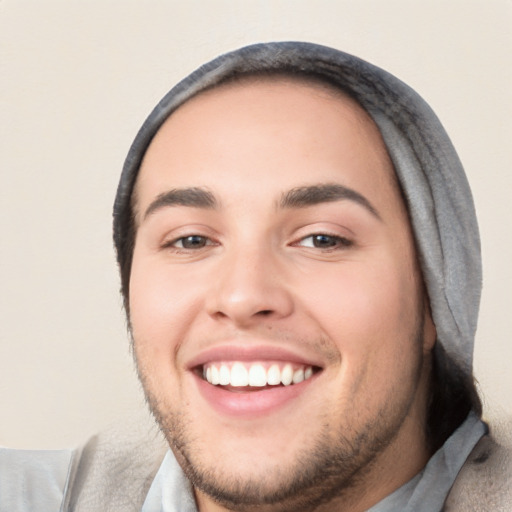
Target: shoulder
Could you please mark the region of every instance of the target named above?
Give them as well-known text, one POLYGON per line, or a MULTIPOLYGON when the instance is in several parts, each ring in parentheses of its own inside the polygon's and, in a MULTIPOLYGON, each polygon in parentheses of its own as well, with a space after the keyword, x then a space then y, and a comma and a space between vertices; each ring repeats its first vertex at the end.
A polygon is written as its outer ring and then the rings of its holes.
POLYGON ((474 448, 460 472, 450 492, 445 505, 444 512, 486 512, 490 510, 494 512, 510 512, 512 508, 512 419, 504 421, 493 422, 490 427, 490 432, 482 438, 474 448))
POLYGON ((53 512, 57 511, 90 512, 139 512, 154 478, 169 447, 151 418, 145 414, 123 421, 92 437, 82 448, 74 450, 19 450, 0 447, 0 512, 53 512))
POLYGON ((30 512, 36 509, 40 512, 53 512, 61 509, 73 464, 77 457, 77 452, 73 450, 24 450, 0 448, 0 511, 19 512, 30 512))
POLYGON ((75 512, 98 512, 102 511, 119 512, 139 511, 166 452, 169 448, 162 435, 152 420, 146 417, 136 417, 114 426, 90 439, 83 447, 78 461, 74 468, 69 491, 66 500, 67 507, 75 512))

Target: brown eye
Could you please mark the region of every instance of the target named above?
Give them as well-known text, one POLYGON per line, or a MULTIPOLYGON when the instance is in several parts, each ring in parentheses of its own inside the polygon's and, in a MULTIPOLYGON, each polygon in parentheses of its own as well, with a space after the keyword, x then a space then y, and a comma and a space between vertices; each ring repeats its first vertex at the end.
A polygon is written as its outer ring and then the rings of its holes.
POLYGON ((313 246, 319 248, 329 248, 334 247, 338 245, 339 241, 338 237, 334 237, 329 235, 321 234, 312 236, 313 246))
POLYGON ((352 242, 346 238, 333 235, 326 234, 320 233, 322 234, 315 234, 304 238, 300 241, 298 245, 305 247, 315 248, 322 249, 330 249, 345 248, 351 246, 352 242))
POLYGON ((208 245, 208 238, 200 235, 192 235, 180 238, 173 243, 173 246, 176 247, 186 249, 200 249, 208 245))

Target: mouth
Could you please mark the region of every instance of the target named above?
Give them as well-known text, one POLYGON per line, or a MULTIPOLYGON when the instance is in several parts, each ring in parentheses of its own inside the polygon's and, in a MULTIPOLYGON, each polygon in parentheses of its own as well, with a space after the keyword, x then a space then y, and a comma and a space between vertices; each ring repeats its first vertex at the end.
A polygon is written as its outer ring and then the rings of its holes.
POLYGON ((224 417, 228 416, 248 419, 267 418, 269 414, 281 411, 289 411, 296 406, 298 400, 305 404, 313 396, 309 390, 318 388, 313 384, 320 381, 319 377, 325 370, 316 354, 300 354, 274 346, 250 345, 242 346, 234 344, 214 347, 199 354, 188 362, 189 375, 194 377, 195 387, 206 404, 224 417))
POLYGON ((212 385, 232 392, 258 391, 280 387, 285 387, 299 384, 312 378, 314 374, 319 372, 320 368, 316 366, 282 361, 256 361, 252 362, 242 361, 221 361, 217 362, 209 362, 196 368, 197 374, 205 381, 212 385))

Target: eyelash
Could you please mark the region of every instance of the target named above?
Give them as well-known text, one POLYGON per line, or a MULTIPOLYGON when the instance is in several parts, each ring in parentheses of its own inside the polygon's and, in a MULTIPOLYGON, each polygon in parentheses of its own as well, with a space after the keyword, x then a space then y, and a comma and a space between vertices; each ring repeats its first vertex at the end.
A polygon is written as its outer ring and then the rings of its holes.
POLYGON ((207 246, 218 245, 209 238, 209 237, 201 235, 196 234, 192 234, 186 236, 180 237, 164 243, 162 248, 167 249, 174 249, 179 252, 180 251, 192 251, 201 249, 207 246), (203 243, 201 245, 194 247, 185 247, 184 244, 187 240, 194 244, 193 239, 198 240, 203 243), (182 244, 180 246, 176 244, 182 244))
MULTIPOLYGON (((332 251, 341 250, 352 246, 353 242, 347 238, 336 235, 332 235, 327 233, 313 233, 292 244, 292 246, 299 246, 327 251, 332 251), (311 238, 311 244, 306 244, 303 242, 311 238), (322 239, 323 243, 327 242, 326 246, 321 247, 322 239)), ((167 249, 173 249, 178 252, 187 251, 194 251, 202 249, 208 246, 219 245, 206 236, 193 234, 172 240, 163 244, 162 248, 167 249), (191 244, 187 248, 185 244, 191 244)))
POLYGON ((307 247, 313 249, 320 249, 326 251, 333 251, 345 249, 353 246, 353 241, 346 238, 338 235, 334 235, 327 233, 314 233, 302 238, 297 242, 292 245, 307 247), (322 238, 331 243, 328 245, 323 247, 316 245, 315 246, 315 242, 322 238), (310 245, 303 244, 304 241, 310 239, 312 240, 310 245))

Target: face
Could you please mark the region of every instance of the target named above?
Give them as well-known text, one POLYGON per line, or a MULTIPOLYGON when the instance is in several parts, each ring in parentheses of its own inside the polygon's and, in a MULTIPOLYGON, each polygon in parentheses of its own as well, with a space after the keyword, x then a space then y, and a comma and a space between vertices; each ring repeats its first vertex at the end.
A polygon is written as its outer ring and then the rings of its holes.
POLYGON ((137 228, 129 295, 132 333, 138 369, 149 403, 177 458, 194 485, 200 505, 216 503, 242 510, 310 510, 319 503, 328 511, 340 496, 366 508, 416 474, 427 458, 423 433, 429 356, 436 335, 423 301, 423 291, 407 215, 380 134, 368 116, 350 99, 319 86, 283 80, 268 80, 224 86, 200 95, 180 107, 159 130, 145 156, 135 190, 137 228))

